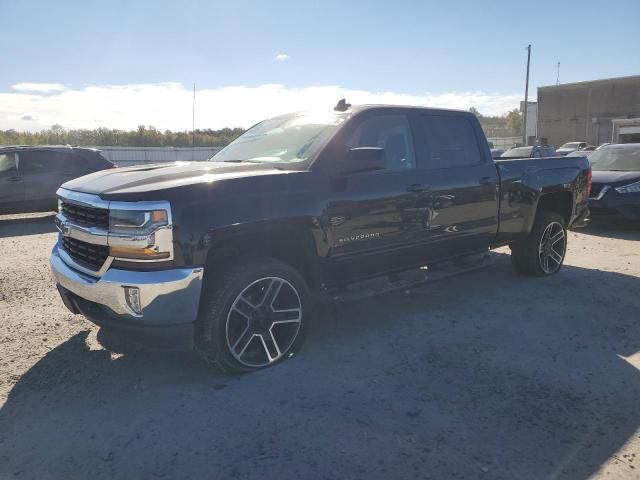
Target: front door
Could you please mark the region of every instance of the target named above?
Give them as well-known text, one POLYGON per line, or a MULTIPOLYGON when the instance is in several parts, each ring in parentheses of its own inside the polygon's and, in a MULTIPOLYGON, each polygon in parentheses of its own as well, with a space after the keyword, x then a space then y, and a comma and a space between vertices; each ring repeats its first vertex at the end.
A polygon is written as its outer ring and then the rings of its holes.
POLYGON ((416 215, 416 201, 415 190, 416 162, 409 120, 405 115, 392 112, 373 112, 362 114, 337 141, 341 143, 335 151, 342 152, 335 161, 342 161, 351 147, 382 147, 385 152, 385 170, 357 173, 332 180, 332 198, 327 205, 327 225, 330 249, 328 277, 337 283, 349 281, 403 268, 415 262, 415 258, 408 254, 407 248, 423 227, 420 215, 416 215))
POLYGON ((17 167, 17 154, 12 152, 10 153, 0 153, 0 212, 11 213, 17 210, 23 202, 25 198, 22 186, 22 179, 19 175, 17 167))

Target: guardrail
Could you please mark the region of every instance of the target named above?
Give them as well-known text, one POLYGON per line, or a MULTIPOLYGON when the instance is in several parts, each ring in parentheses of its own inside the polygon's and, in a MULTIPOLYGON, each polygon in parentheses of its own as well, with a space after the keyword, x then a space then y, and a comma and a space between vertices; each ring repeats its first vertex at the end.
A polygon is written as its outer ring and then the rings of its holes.
POLYGON ((181 161, 205 161, 221 150, 221 147, 196 147, 192 148, 186 147, 122 147, 100 146, 95 148, 101 150, 103 156, 112 162, 120 166, 124 166, 181 161))
POLYGON ((493 148, 498 149, 502 149, 506 150, 515 146, 522 146, 522 137, 494 137, 492 138, 487 138, 488 142, 493 143, 493 148))

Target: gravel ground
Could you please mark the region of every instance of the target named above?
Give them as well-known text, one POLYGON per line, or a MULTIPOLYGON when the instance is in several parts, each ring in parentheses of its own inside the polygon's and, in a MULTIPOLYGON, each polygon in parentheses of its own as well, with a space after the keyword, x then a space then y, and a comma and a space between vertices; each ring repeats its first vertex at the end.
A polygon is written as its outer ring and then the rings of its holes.
POLYGON ((103 349, 96 339, 97 328, 66 311, 58 297, 48 271, 47 256, 55 240, 50 215, 0 217, 0 479, 176 478, 435 479, 529 479, 640 478, 640 229, 590 229, 571 234, 566 267, 554 278, 532 279, 513 274, 506 250, 496 251, 492 267, 410 291, 324 309, 299 356, 274 368, 245 376, 222 376, 191 356, 137 352, 119 356, 103 349))

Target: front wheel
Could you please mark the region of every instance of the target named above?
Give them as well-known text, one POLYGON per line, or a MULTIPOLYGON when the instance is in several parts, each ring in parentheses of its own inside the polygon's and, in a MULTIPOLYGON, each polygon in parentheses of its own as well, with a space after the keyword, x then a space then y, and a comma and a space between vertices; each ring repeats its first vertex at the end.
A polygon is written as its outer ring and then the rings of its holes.
POLYGON ((304 339, 311 310, 311 297, 305 281, 297 271, 288 265, 274 259, 262 257, 244 261, 213 278, 203 292, 205 297, 201 307, 199 326, 198 351, 207 359, 223 370, 232 373, 247 372, 267 367, 292 356, 297 352, 304 339))
POLYGON ((567 231, 564 218, 557 213, 541 211, 537 216, 530 234, 524 239, 512 245, 511 261, 515 269, 521 273, 532 276, 547 276, 555 274, 561 269, 565 258, 567 243, 567 231))

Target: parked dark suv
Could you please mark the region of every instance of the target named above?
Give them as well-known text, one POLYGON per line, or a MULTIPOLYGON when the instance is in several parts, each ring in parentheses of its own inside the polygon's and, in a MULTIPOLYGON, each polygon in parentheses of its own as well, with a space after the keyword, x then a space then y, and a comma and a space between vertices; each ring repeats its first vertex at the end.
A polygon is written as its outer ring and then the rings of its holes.
POLYGON ((101 155, 99 150, 87 148, 69 147, 0 147, 0 214, 33 212, 40 211, 57 210, 57 199, 56 192, 60 185, 74 178, 98 171, 114 167, 114 165, 101 155))

